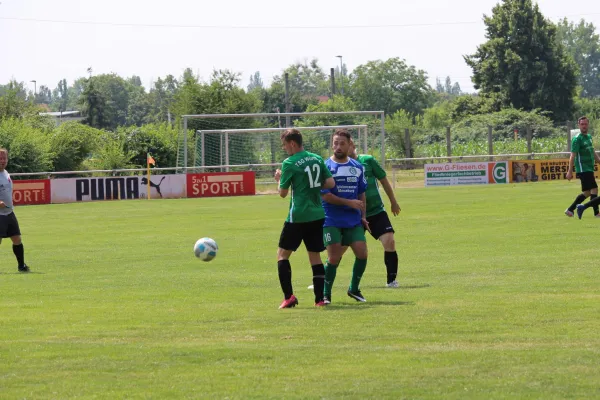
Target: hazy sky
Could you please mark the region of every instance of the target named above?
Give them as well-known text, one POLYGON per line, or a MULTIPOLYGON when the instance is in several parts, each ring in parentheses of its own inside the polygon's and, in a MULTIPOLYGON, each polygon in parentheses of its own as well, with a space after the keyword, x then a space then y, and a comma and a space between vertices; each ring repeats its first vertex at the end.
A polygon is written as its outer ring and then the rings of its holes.
MULTIPOLYGON (((294 1, 266 0, 228 0, 214 1, 172 0, 168 1, 144 0, 0 0, 0 83, 7 83, 11 78, 26 82, 33 91, 31 80, 54 89, 60 79, 66 78, 70 83, 78 77, 87 75, 86 69, 91 66, 95 74, 115 72, 123 76, 140 75, 145 88, 157 78, 170 74, 179 77, 188 66, 206 80, 213 69, 231 69, 242 73, 244 86, 248 84, 250 73, 260 71, 266 84, 288 64, 317 57, 326 71, 340 63, 336 55, 341 55, 350 70, 369 60, 399 57, 427 72, 431 82, 449 75, 467 91, 473 90, 470 78, 471 71, 463 61, 462 55, 473 53, 484 38, 483 14, 489 14, 498 0, 365 0, 294 1)), ((571 20, 585 19, 600 28, 600 0, 539 0, 538 4, 545 16, 555 21, 566 15, 571 20)))

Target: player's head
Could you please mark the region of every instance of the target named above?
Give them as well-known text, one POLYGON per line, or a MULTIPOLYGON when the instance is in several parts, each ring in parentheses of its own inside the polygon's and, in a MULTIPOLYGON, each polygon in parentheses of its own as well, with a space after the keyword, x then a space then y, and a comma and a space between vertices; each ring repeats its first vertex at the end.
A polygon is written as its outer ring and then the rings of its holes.
POLYGON ((4 148, 0 148, 0 171, 2 171, 6 168, 8 161, 8 151, 4 148))
POLYGON ((347 130, 343 129, 339 129, 334 132, 333 137, 333 143, 334 157, 339 160, 343 160, 347 158, 350 152, 350 147, 352 142, 352 138, 350 134, 347 130))
POLYGON ((578 119, 578 124, 580 132, 586 134, 588 133, 589 125, 589 119, 585 116, 583 116, 578 119))
POLYGON ((285 150, 288 155, 292 155, 302 150, 303 148, 303 142, 301 133, 296 129, 286 129, 281 135, 282 148, 285 150))

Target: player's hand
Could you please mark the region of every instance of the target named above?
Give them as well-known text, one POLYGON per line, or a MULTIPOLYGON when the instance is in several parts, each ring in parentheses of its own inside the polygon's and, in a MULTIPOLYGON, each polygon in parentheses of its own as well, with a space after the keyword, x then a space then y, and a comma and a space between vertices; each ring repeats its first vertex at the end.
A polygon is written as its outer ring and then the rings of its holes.
POLYGON ((0 201, 0 208, 7 208, 6 204, 2 201, 0 201))
POLYGON ((274 176, 275 179, 278 183, 280 180, 281 175, 281 171, 280 169, 276 169, 274 176))
POLYGON ((566 177, 566 179, 570 181, 573 177, 573 173, 571 172, 567 172, 566 177))
POLYGON ((363 209, 364 205, 364 203, 360 200, 349 200, 349 202, 348 206, 354 209, 361 210, 363 209))
POLYGON ((391 205, 391 209, 394 216, 398 216, 401 210, 401 209, 398 203, 396 202, 392 204, 391 205))
POLYGON ((369 223, 366 218, 363 217, 361 220, 362 224, 366 230, 370 233, 371 233, 371 232, 370 228, 369 223))

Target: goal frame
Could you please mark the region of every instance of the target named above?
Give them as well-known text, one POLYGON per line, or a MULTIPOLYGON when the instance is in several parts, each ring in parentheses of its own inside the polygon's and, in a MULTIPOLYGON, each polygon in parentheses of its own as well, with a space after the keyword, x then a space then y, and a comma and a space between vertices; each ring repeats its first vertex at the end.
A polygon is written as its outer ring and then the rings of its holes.
MULTIPOLYGON (((293 128, 289 117, 320 116, 365 115, 379 116, 381 125, 380 138, 381 160, 382 165, 385 165, 386 158, 385 153, 385 111, 336 111, 334 112, 295 112, 273 113, 256 113, 234 114, 186 114, 181 116, 183 127, 183 166, 188 168, 188 154, 187 150, 188 142, 188 121, 194 119, 212 119, 235 118, 250 118, 273 117, 287 117, 287 128, 293 128)), ((179 166, 179 155, 180 151, 178 149, 177 158, 177 166, 179 166)))

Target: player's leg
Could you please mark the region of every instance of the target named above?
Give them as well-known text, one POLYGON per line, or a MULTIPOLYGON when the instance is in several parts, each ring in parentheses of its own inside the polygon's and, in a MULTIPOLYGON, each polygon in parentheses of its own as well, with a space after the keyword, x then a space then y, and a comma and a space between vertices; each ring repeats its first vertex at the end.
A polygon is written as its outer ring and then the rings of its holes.
MULTIPOLYGON (((594 199, 598 198, 598 189, 597 187, 590 190, 590 202, 594 212, 594 216, 599 217, 600 217, 599 213, 600 213, 598 202, 600 202, 600 200, 598 200, 594 202, 594 199)), ((595 180, 594 178, 594 182, 595 184, 595 180)))
POLYGON ((395 241, 394 232, 383 234, 379 239, 384 249, 384 262, 386 266, 387 274, 387 287, 392 288, 396 288, 400 286, 397 281, 398 265, 398 257, 395 245, 395 241))
POLYGON ((351 280, 347 294, 356 300, 362 302, 367 302, 360 290, 360 282, 366 269, 368 252, 367 249, 366 239, 363 228, 360 226, 353 228, 345 229, 342 244, 346 244, 350 246, 355 256, 355 260, 353 268, 351 280))
POLYGON ((332 288, 335 280, 339 263, 341 259, 342 251, 342 236, 341 229, 333 227, 323 227, 323 240, 327 250, 327 262, 325 266, 325 275, 323 295, 325 304, 329 304, 331 301, 332 288))
MULTIPOLYGON (((580 173, 580 177, 582 186, 582 190, 584 195, 591 196, 592 191, 595 189, 596 195, 598 187, 593 172, 586 172, 584 173, 580 173)), ((596 210, 600 203, 600 197, 596 197, 592 200, 591 200, 585 204, 578 204, 576 207, 577 214, 580 220, 581 219, 585 210, 592 207, 596 210)))
MULTIPOLYGON (((341 265, 341 261, 343 257, 348 248, 348 246, 342 246, 341 255, 338 265, 338 267, 340 263, 341 265)), ((309 285, 308 288, 309 289, 314 290, 315 288, 314 282, 313 284, 309 285)), ((320 258, 320 255, 319 256, 320 258)))
POLYGON ((575 175, 580 179, 582 191, 575 199, 573 203, 565 210, 565 214, 569 217, 573 217, 575 211, 578 205, 583 203, 590 195, 590 190, 587 186, 585 177, 585 173, 579 173, 575 175))
POLYGON ((396 252, 394 236, 395 231, 387 213, 384 211, 367 218, 370 228, 372 237, 381 242, 384 249, 384 261, 386 268, 387 276, 386 287, 399 287, 398 283, 396 280, 398 269, 398 257, 396 252))
POLYGON ((323 238, 323 226, 324 220, 319 220, 306 224, 303 234, 303 240, 307 251, 313 274, 313 289, 315 297, 315 306, 323 306, 325 305, 323 297, 325 276, 325 268, 322 262, 321 254, 325 249, 323 238))
POLYGON ((281 288, 284 294, 284 299, 279 308, 281 309, 294 307, 299 303, 293 293, 291 265, 289 259, 292 253, 298 249, 302 241, 302 237, 300 229, 297 224, 285 222, 280 237, 277 255, 278 273, 281 288))
POLYGON ((7 223, 6 235, 11 238, 13 251, 18 263, 18 271, 23 272, 29 272, 30 270, 26 264, 24 258, 24 247, 22 242, 21 233, 18 221, 15 214, 11 212, 11 214, 7 216, 7 223))

